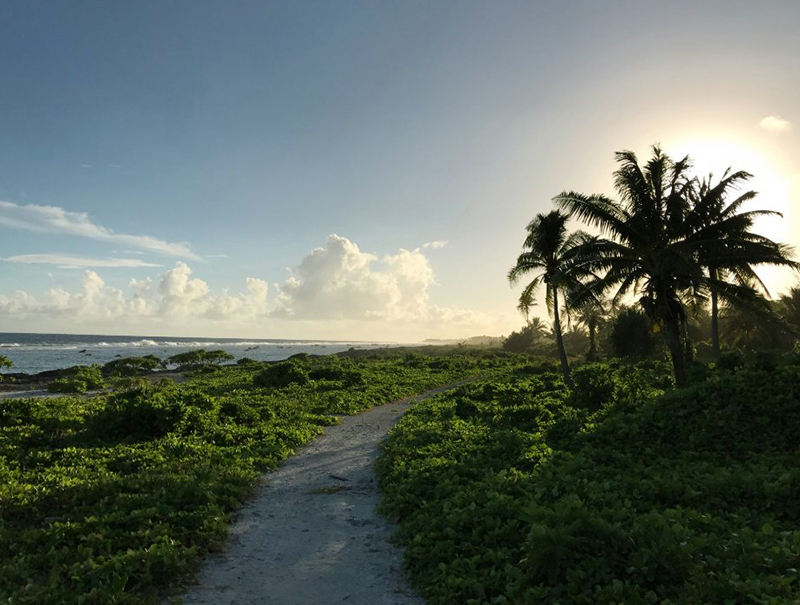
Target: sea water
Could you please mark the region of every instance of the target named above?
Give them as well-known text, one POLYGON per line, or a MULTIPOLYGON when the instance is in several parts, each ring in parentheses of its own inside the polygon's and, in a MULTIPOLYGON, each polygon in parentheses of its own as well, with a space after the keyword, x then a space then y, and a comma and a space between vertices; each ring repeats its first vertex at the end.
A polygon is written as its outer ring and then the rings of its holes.
POLYGON ((237 360, 245 357, 260 361, 272 361, 284 359, 298 353, 321 354, 330 354, 354 348, 363 349, 391 346, 391 343, 368 342, 261 339, 195 338, 128 336, 76 335, 17 333, 0 333, 0 354, 10 359, 14 366, 3 371, 34 373, 78 365, 103 364, 117 358, 138 356, 153 355, 163 359, 176 354, 196 349, 223 350, 234 356, 237 360))

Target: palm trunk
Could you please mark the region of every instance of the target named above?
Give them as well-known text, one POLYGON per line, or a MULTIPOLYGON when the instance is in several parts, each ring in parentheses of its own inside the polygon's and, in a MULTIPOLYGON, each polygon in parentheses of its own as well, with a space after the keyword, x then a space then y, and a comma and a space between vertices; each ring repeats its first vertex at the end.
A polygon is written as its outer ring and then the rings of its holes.
POLYGON ((670 352, 673 365, 676 387, 683 388, 687 385, 685 361, 685 353, 681 335, 681 327, 679 322, 674 319, 665 320, 665 339, 670 352))
POLYGON ((589 351, 587 355, 587 361, 596 361, 598 356, 597 357, 596 342, 596 331, 597 325, 595 319, 590 319, 588 324, 590 345, 589 351))
MULTIPOLYGON (((712 286, 711 293, 711 321, 712 343, 713 353, 715 362, 719 362, 721 355, 719 327, 718 295, 716 289, 712 286)), ((713 269, 709 269, 710 276, 713 280, 717 278, 717 272, 713 269)))
POLYGON ((557 347, 565 382, 571 389, 574 385, 571 379, 569 367, 562 337, 559 313, 559 307, 557 289, 553 287, 554 317, 554 329, 557 347))
POLYGON ((681 333, 682 345, 684 349, 685 358, 688 362, 694 360, 694 351, 692 343, 689 337, 688 326, 688 321, 686 318, 682 318, 680 324, 681 329, 681 333))

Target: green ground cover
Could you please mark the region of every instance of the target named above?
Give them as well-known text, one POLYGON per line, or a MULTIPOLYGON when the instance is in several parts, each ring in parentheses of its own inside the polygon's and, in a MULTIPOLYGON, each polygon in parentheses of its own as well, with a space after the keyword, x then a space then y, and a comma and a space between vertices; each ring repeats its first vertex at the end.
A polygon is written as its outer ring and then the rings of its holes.
POLYGON ((335 414, 351 414, 506 364, 503 355, 476 355, 435 358, 412 355, 351 360, 333 357, 301 359, 265 367, 258 363, 207 369, 184 384, 163 383, 90 398, 68 397, 0 401, 0 604, 17 605, 147 603, 155 600, 161 591, 196 568, 199 554, 216 547, 225 536, 231 512, 247 497, 262 471, 269 469, 337 420, 335 414))
POLYGON ((790 359, 698 373, 694 386, 662 395, 670 376, 659 364, 617 369, 600 364, 575 370, 576 390, 571 394, 557 374, 531 366, 508 370, 504 376, 475 382, 418 405, 404 416, 385 446, 378 465, 386 515, 401 521, 396 539, 406 547, 406 566, 413 582, 431 605, 520 604, 796 604, 800 597, 800 362, 790 359))

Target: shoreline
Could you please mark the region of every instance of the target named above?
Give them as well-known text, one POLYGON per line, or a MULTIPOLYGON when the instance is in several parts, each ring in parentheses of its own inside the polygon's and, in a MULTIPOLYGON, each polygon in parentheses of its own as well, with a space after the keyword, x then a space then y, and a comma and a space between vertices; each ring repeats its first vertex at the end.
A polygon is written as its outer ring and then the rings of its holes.
MULTIPOLYGON (((472 345, 420 343, 422 344, 390 345, 373 348, 363 348, 351 347, 344 351, 320 353, 295 353, 279 359, 261 360, 253 360, 254 364, 267 365, 282 362, 297 356, 319 357, 334 356, 355 359, 372 355, 378 357, 413 353, 432 356, 447 355, 462 350, 496 350, 500 347, 472 345)), ((32 397, 30 391, 39 391, 45 396, 63 396, 65 393, 51 393, 45 388, 59 378, 68 377, 74 368, 98 365, 102 368, 104 364, 77 364, 71 366, 31 373, 25 372, 12 372, 0 373, 0 399, 14 398, 18 392, 20 397, 32 397)), ((152 383, 161 378, 169 378, 176 382, 186 381, 189 370, 181 371, 174 369, 162 369, 149 372, 138 373, 134 377, 148 378, 152 383)), ((236 367, 237 362, 220 364, 216 367, 236 367)), ((114 359, 138 358, 137 354, 126 357, 117 357, 114 359)))

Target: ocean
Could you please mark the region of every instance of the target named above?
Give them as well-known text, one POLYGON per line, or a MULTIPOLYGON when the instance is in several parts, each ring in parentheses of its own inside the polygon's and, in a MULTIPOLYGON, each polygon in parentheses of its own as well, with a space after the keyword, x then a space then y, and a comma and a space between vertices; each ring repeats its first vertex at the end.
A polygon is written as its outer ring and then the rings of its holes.
POLYGON ((136 336, 114 336, 14 333, 0 333, 0 354, 12 360, 13 368, 3 369, 3 373, 16 372, 34 373, 78 365, 103 364, 116 358, 149 355, 156 355, 162 359, 182 352, 196 349, 217 350, 222 349, 234 356, 237 360, 245 357, 261 361, 281 360, 298 353, 321 354, 330 354, 347 350, 351 348, 364 349, 391 346, 393 343, 264 339, 192 338, 136 336))

